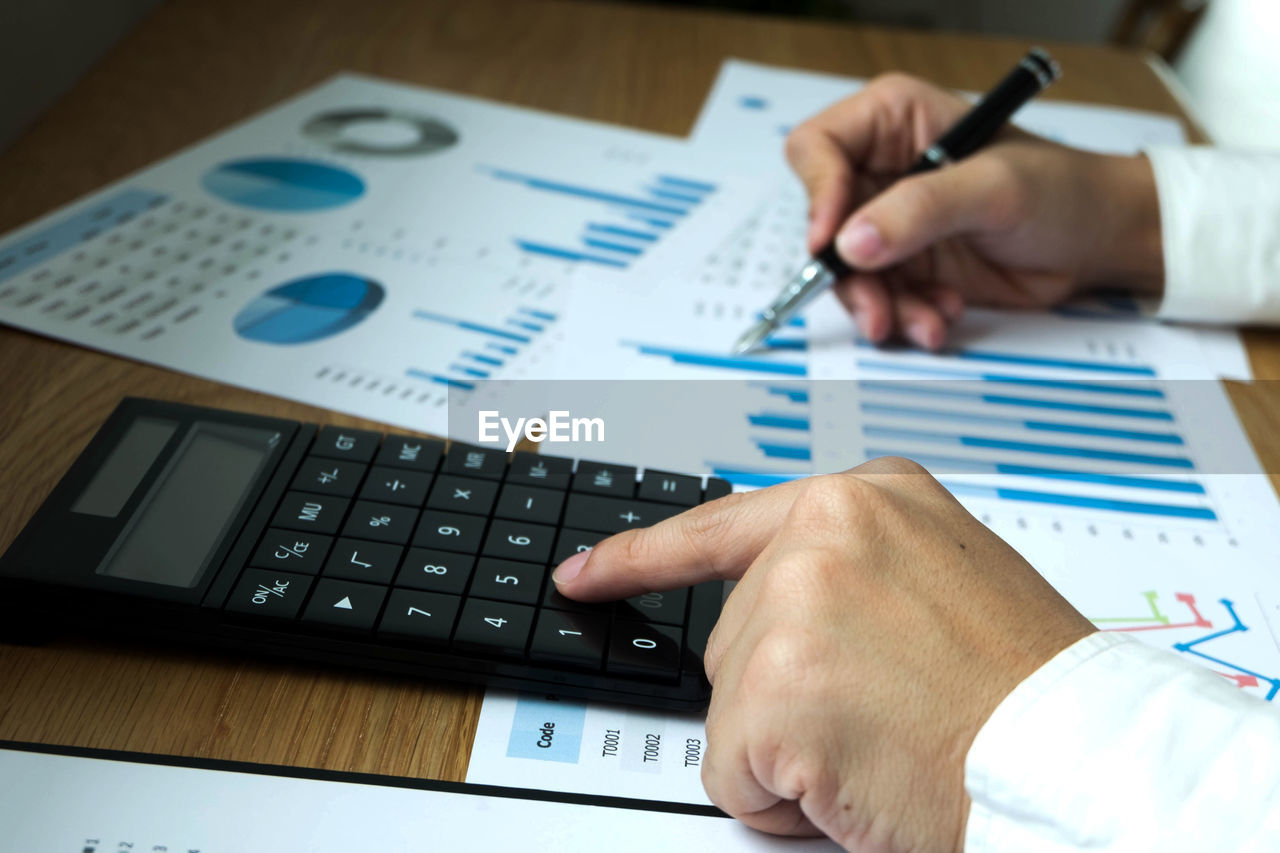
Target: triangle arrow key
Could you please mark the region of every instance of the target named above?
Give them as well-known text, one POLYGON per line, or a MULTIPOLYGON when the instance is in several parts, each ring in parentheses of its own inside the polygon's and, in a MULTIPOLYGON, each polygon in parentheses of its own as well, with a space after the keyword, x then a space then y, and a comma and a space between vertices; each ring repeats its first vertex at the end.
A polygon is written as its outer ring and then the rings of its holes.
POLYGON ((335 608, 350 610, 353 609, 353 605, 349 596, 345 596, 332 606, 335 608))

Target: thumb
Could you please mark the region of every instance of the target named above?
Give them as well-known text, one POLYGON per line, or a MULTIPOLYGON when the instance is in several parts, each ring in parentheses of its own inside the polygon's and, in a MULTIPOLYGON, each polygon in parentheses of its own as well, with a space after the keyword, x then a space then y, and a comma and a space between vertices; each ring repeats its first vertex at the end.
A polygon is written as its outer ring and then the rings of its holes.
POLYGON ((896 264, 950 236, 990 226, 1012 195, 1012 182, 1008 168, 990 158, 976 157, 939 170, 911 176, 898 181, 854 212, 837 233, 835 243, 838 254, 855 269, 872 271, 896 264))

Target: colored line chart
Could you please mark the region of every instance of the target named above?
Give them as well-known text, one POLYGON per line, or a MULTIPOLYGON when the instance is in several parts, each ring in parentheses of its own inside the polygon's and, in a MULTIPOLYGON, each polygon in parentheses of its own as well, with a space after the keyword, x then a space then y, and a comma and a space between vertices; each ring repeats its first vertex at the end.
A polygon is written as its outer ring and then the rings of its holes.
MULTIPOLYGON (((1242 634, 1250 630, 1238 614, 1235 602, 1227 598, 1220 598, 1215 602, 1225 610, 1227 627, 1184 641, 1172 643, 1169 648, 1191 657, 1241 688, 1258 688, 1267 701, 1273 700, 1280 692, 1280 670, 1273 675, 1268 675, 1256 668, 1235 662, 1227 656, 1210 653, 1210 645, 1226 637, 1242 634)), ((1104 617, 1091 619, 1102 631, 1132 633, 1170 630, 1213 629, 1216 624, 1203 614, 1194 595, 1184 592, 1175 593, 1174 599, 1186 613, 1180 612, 1175 618, 1160 607, 1158 591, 1149 590, 1142 593, 1146 608, 1137 615, 1128 617, 1104 617)))

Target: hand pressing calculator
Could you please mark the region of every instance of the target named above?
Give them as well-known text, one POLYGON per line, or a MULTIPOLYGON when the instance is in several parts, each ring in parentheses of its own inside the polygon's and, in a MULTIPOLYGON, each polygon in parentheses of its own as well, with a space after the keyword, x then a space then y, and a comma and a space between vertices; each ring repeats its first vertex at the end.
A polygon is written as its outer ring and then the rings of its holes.
POLYGON ((722 582, 602 604, 580 604, 558 594, 548 576, 560 561, 616 532, 648 525, 731 491, 727 482, 635 468, 464 445, 286 420, 130 397, 119 405, 0 561, 0 617, 8 627, 127 633, 435 678, 675 709, 701 709, 710 697, 701 657, 724 598, 722 582))

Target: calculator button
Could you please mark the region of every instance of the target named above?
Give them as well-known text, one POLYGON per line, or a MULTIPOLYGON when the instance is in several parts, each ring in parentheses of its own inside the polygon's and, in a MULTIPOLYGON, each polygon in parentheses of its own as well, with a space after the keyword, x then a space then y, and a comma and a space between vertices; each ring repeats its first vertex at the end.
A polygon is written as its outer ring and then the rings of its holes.
POLYGON ((599 670, 602 664, 608 627, 608 618, 599 615, 580 613, 567 613, 548 610, 543 610, 539 613, 529 648, 530 659, 599 670))
POLYGON ((459 595, 463 592, 471 575, 475 560, 473 556, 422 548, 412 548, 408 553, 396 578, 396 585, 422 590, 459 595))
POLYGON ((548 560, 555 531, 554 527, 498 519, 493 521, 486 539, 482 553, 486 556, 545 564, 548 560))
POLYGON ((454 634, 454 647, 503 656, 523 657, 535 612, 532 607, 480 599, 468 599, 465 603, 454 634))
POLYGON ((509 482, 504 485, 494 513, 496 517, 546 524, 557 524, 561 508, 564 502, 564 493, 547 489, 513 484, 509 482))
POLYGON ((399 545, 388 543, 348 538, 340 538, 324 566, 323 576, 373 583, 389 584, 396 571, 403 550, 399 545))
POLYGON ((699 503, 702 491, 700 478, 669 473, 660 471, 646 470, 638 490, 637 497, 641 499, 690 507, 699 503))
POLYGON ((309 576, 255 569, 246 569, 226 602, 226 609, 233 612, 280 619, 294 619, 312 581, 309 576))
POLYGON ((566 526, 609 533, 615 533, 630 529, 649 526, 679 513, 683 508, 673 505, 652 503, 582 494, 571 494, 568 499, 564 520, 566 526))
POLYGON ((608 536, 606 533, 568 528, 563 528, 559 532, 553 555, 552 563, 557 565, 577 553, 589 550, 608 536))
POLYGON ((302 491, 323 494, 329 494, 345 497, 351 497, 355 495, 366 466, 360 463, 312 456, 304 460, 298 470, 293 482, 292 488, 302 491))
POLYGON ((723 479, 712 477, 708 479, 705 494, 705 501, 711 501, 726 496, 732 492, 732 487, 730 483, 723 479))
POLYGON ((660 592, 650 592, 629 598, 617 605, 616 618, 628 621, 644 621, 679 626, 684 624, 688 592, 687 588, 660 592))
POLYGON ((568 486, 572 474, 573 460, 557 457, 550 457, 524 451, 515 453, 509 466, 506 478, 507 483, 542 487, 563 490, 568 486))
POLYGON ((350 502, 346 499, 329 496, 299 493, 290 491, 285 495, 272 521, 272 526, 328 534, 336 533, 343 517, 350 502))
POLYGON ((606 671, 610 674, 615 675, 674 680, 679 677, 682 640, 682 630, 670 626, 616 621, 609 643, 606 671))
POLYGON ((343 530, 345 536, 402 544, 408 542, 419 512, 414 508, 360 500, 356 502, 343 530))
POLYGON ((430 474, 379 466, 371 469, 360 494, 362 499, 421 507, 424 502, 432 479, 430 474))
POLYGON ((410 640, 427 643, 447 645, 462 601, 456 596, 406 589, 393 589, 378 626, 378 636, 410 640))
POLYGON ((614 608, 614 602, 580 602, 569 598, 561 594, 553 581, 548 580, 542 599, 543 607, 578 613, 594 613, 608 616, 614 608))
POLYGON ((505 452, 490 448, 488 449, 454 442, 447 452, 442 470, 448 473, 495 480, 501 479, 506 467, 507 458, 505 452))
POLYGON ((330 536, 271 528, 266 533, 250 561, 251 566, 264 569, 276 569, 314 575, 318 573, 333 540, 330 536))
POLYGON ((449 510, 480 515, 487 515, 492 507, 498 491, 498 483, 493 481, 447 475, 442 475, 437 478, 426 506, 432 509, 449 510))
POLYGON ((448 551, 475 554, 479 549, 487 519, 481 517, 440 511, 428 510, 423 512, 412 544, 419 547, 437 548, 448 551))
POLYGON ((332 426, 324 426, 319 431, 311 451, 313 455, 336 459, 345 459, 360 462, 370 462, 379 446, 380 434, 371 431, 332 426))
POLYGON ((384 586, 323 578, 317 581, 315 589, 302 617, 302 622, 362 631, 371 631, 377 618, 387 591, 384 586))
POLYGON ((386 436, 375 460, 375 464, 379 465, 411 470, 424 473, 434 473, 444 449, 444 442, 434 439, 426 439, 404 436, 386 436))
POLYGON ((477 597, 534 605, 538 599, 546 569, 543 565, 537 564, 481 557, 477 564, 469 595, 477 597))
POLYGON ((634 467, 582 461, 578 465, 577 471, 573 479, 572 491, 626 498, 633 497, 635 491, 636 471, 634 467))

